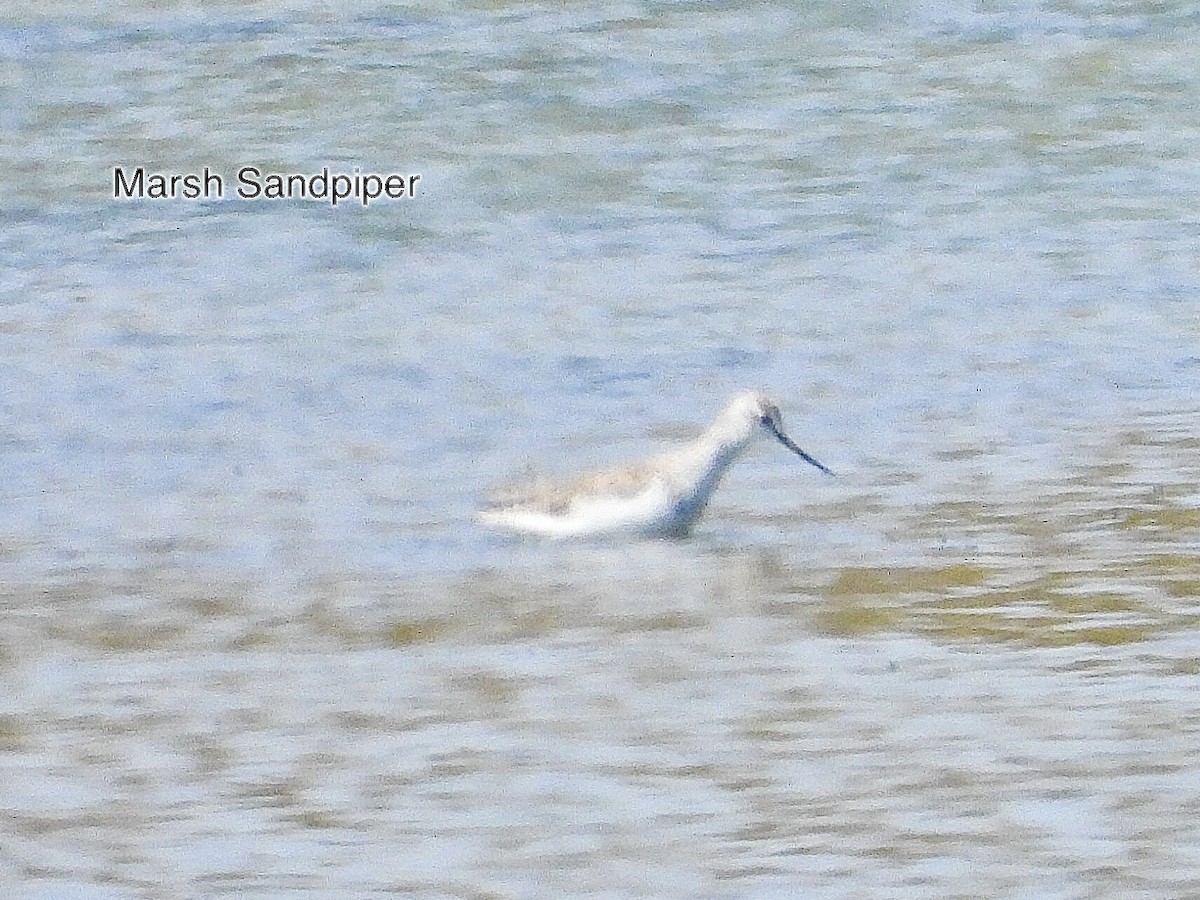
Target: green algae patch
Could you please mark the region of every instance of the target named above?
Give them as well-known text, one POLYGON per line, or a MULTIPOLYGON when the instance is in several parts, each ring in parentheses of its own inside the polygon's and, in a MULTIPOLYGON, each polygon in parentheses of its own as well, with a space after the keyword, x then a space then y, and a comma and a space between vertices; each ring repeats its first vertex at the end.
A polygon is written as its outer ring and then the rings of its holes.
POLYGON ((394 622, 385 627, 383 637, 386 644, 395 647, 399 647, 437 640, 449 631, 448 623, 439 619, 430 618, 405 621, 394 622))
POLYGON ((272 629, 258 625, 254 625, 245 631, 231 642, 232 649, 239 650, 251 650, 268 647, 276 643, 278 639, 276 634, 272 629))
POLYGON ((290 778, 266 779, 265 780, 241 785, 237 794, 245 807, 260 809, 283 809, 300 806, 302 791, 298 779, 290 778))
POLYGON ((1136 590, 1122 591, 1121 575, 1106 579, 1116 590, 1090 589, 1098 574, 1072 569, 1047 572, 1025 582, 1004 584, 994 570, 967 564, 930 568, 851 568, 840 570, 824 593, 824 605, 811 613, 814 631, 849 637, 888 632, 904 632, 957 642, 1008 643, 1047 648, 1078 645, 1115 646, 1145 641, 1167 624, 1161 612, 1145 602, 1136 590))
POLYGON ((1163 587, 1167 594, 1174 598, 1191 598, 1200 596, 1200 579, 1182 579, 1180 580, 1170 580, 1164 583, 1163 587))
POLYGON ((670 631, 702 628, 707 624, 707 620, 698 615, 682 611, 666 611, 656 614, 621 617, 612 621, 614 630, 621 633, 631 632, 670 631))
POLYGON ((1073 630, 1070 634, 1073 639, 1068 642, 1072 644, 1091 644, 1101 646, 1119 646, 1141 642, 1153 636, 1154 630, 1150 625, 1112 625, 1088 627, 1073 630))
POLYGON ((855 603, 847 603, 834 609, 828 609, 818 612, 815 617, 814 628, 827 634, 839 636, 857 636, 875 633, 898 630, 902 624, 903 612, 896 607, 867 605, 855 603))
POLYGON ((982 614, 971 612, 942 611, 929 617, 918 630, 940 638, 963 642, 1020 643, 1035 646, 1059 646, 1059 643, 1046 643, 1043 638, 1064 622, 1061 618, 1041 615, 1017 616, 994 614, 982 614))
POLYGON ((85 637, 92 646, 105 652, 121 653, 157 650, 166 646, 182 634, 182 629, 169 626, 161 626, 111 625, 86 632, 85 637))
POLYGON ((1172 506, 1166 506, 1156 509, 1141 509, 1128 511, 1119 526, 1124 530, 1152 528, 1170 531, 1200 529, 1200 508, 1172 506))
POLYGON ((960 641, 974 641, 1021 644, 1029 647, 1054 648, 1084 645, 1107 646, 1121 646, 1140 642, 1154 636, 1155 625, 1146 622, 1102 624, 1087 624, 1087 619, 1069 615, 1031 611, 1026 615, 954 613, 948 612, 932 617, 921 630, 945 639, 960 641))
POLYGON ((831 635, 852 636, 905 631, 953 641, 1016 643, 1039 648, 1084 644, 1115 646, 1144 640, 1160 626, 1158 614, 1135 595, 1117 590, 1081 590, 1081 585, 1088 573, 1071 570, 1053 571, 1019 584, 996 585, 997 573, 991 569, 964 563, 942 567, 848 568, 840 570, 824 592, 825 605, 811 615, 814 629, 831 635))
POLYGON ((295 814, 289 817, 291 821, 305 829, 328 829, 342 827, 338 817, 328 810, 310 809, 295 814))
POLYGON ((994 574, 991 570, 967 564, 956 564, 943 567, 859 568, 855 567, 842 569, 825 591, 826 595, 836 597, 841 596, 928 593, 957 588, 977 587, 987 581, 994 574))
POLYGON ((1080 616, 1107 613, 1147 612, 1145 605, 1131 597, 1119 593, 1099 592, 1091 593, 1087 592, 1076 593, 1049 592, 1043 596, 1043 600, 1053 609, 1067 614, 1080 616))
POLYGON ((0 752, 17 752, 25 749, 26 730, 22 722, 18 717, 11 715, 2 715, 0 719, 0 752))
POLYGON ((566 626, 566 616, 562 610, 552 607, 542 607, 523 611, 513 616, 511 623, 504 636, 509 640, 533 640, 553 634, 566 626))

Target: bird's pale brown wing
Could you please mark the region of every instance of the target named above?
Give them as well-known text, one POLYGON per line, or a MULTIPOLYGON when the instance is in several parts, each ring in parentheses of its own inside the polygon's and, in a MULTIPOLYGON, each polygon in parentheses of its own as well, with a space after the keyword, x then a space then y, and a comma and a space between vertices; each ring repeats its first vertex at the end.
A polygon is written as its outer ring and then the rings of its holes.
POLYGON ((520 509, 555 515, 566 514, 577 499, 592 496, 602 496, 616 499, 635 496, 645 488, 656 472, 651 466, 640 466, 612 468, 587 473, 572 479, 561 481, 528 473, 522 478, 497 485, 484 498, 484 505, 491 510, 520 509))

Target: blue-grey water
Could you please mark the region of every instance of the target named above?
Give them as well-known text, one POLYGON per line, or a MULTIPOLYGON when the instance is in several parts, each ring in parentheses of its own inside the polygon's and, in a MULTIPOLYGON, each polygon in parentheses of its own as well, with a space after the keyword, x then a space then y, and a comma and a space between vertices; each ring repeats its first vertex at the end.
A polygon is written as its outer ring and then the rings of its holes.
POLYGON ((296 4, 64 3, 0 10, 0 893, 13 898, 338 897, 1083 897, 1191 895, 1200 878, 1200 7, 1198 2, 365 3, 350 11, 296 4), (734 468, 690 541, 545 545, 482 532, 471 518, 481 491, 530 464, 555 472, 628 458, 687 436, 746 386, 770 393, 799 443, 839 473, 832 479, 765 444, 734 468), (238 169, 420 175, 415 197, 362 203, 236 197, 238 169), (221 199, 114 199, 116 166, 169 175, 213 171, 225 180, 221 199))

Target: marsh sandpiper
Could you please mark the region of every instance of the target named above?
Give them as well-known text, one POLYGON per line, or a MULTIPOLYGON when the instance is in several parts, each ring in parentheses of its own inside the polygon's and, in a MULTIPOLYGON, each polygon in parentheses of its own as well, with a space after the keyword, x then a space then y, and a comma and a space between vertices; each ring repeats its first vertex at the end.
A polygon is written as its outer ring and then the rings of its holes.
POLYGON ((784 434, 778 406, 759 393, 747 391, 732 398, 708 428, 692 443, 633 464, 586 473, 571 480, 559 481, 540 478, 499 487, 489 494, 478 518, 485 525, 510 531, 559 538, 625 533, 648 536, 683 537, 689 534, 728 468, 758 435, 770 436, 804 460, 827 474, 834 474, 784 434))

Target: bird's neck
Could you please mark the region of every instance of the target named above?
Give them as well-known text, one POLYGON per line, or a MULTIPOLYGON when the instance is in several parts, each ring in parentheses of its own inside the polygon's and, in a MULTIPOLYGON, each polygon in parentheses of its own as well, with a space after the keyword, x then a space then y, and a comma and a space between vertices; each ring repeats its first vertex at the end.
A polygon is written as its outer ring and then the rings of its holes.
POLYGON ((717 423, 683 451, 685 462, 684 467, 700 498, 705 502, 718 485, 724 474, 751 441, 752 434, 731 433, 730 429, 717 423))

